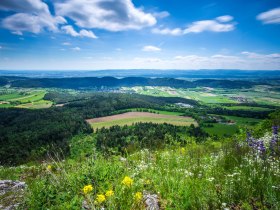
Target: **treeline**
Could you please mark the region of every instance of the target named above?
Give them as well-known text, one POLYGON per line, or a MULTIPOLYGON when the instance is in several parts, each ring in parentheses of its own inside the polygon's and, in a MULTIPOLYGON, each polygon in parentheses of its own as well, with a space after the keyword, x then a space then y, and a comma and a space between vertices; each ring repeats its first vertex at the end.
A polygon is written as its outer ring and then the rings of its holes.
MULTIPOLYGON (((46 95, 44 99, 52 101, 56 103, 66 103, 62 109, 67 109, 71 112, 76 113, 83 117, 85 119, 97 117, 107 116, 116 113, 116 111, 132 108, 138 108, 157 109, 161 110, 166 106, 177 103, 186 103, 194 105, 199 104, 194 100, 175 97, 157 97, 135 94, 108 93, 82 93, 72 95, 68 93, 51 92, 46 95), (80 99, 81 96, 84 99, 80 99)), ((177 109, 169 107, 165 109, 174 109, 175 112, 177 109)))
MULTIPOLYGON (((114 87, 120 87, 127 86, 125 87, 140 86, 167 86, 177 88, 190 88, 201 87, 224 88, 232 89, 239 88, 250 88, 255 85, 260 84, 264 85, 265 83, 261 82, 255 83, 257 82, 238 80, 226 80, 204 79, 194 81, 190 81, 172 78, 156 78, 134 77, 128 77, 119 79, 114 77, 95 77, 73 78, 22 78, 16 79, 16 77, 9 81, 12 87, 34 88, 38 87, 45 88, 53 88, 76 89, 89 89, 93 88, 114 87)), ((1 78, 7 79, 7 77, 3 77, 1 78)))
POLYGON ((182 145, 186 144, 186 136, 195 137, 196 141, 201 142, 205 140, 208 134, 203 131, 200 127, 196 127, 192 125, 189 127, 181 127, 168 124, 138 123, 131 126, 114 126, 110 128, 105 128, 97 129, 96 134, 96 144, 97 148, 103 152, 110 154, 115 153, 119 153, 123 154, 135 151, 139 149, 147 148, 150 149, 157 149, 162 148, 167 145, 178 143, 182 145))

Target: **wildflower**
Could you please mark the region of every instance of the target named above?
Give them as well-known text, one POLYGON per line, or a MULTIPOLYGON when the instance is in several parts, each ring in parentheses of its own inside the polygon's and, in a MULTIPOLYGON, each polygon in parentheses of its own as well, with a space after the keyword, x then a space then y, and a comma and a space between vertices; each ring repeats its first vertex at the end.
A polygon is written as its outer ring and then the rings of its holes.
POLYGON ((91 185, 87 185, 85 186, 84 186, 83 190, 84 194, 88 194, 89 193, 93 190, 93 186, 91 185))
POLYGON ((98 194, 96 199, 97 203, 101 204, 102 203, 103 203, 106 199, 105 195, 101 194, 98 194))
POLYGON ((48 165, 47 168, 47 170, 51 171, 52 170, 52 166, 50 165, 48 165))
POLYGON ((130 177, 126 176, 125 177, 122 182, 122 184, 123 184, 129 187, 133 184, 133 181, 130 177))
POLYGON ((136 202, 140 202, 142 200, 143 196, 144 195, 140 192, 136 192, 134 196, 134 198, 136 202))
POLYGON ((110 197, 114 195, 114 191, 112 190, 108 190, 109 191, 106 191, 105 195, 107 196, 105 197, 110 197))

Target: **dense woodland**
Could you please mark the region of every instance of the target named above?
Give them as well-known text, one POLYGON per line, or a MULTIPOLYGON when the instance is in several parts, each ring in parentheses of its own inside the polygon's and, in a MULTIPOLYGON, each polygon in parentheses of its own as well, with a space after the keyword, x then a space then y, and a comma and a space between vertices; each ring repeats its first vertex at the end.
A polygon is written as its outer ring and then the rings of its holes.
POLYGON ((194 127, 193 125, 189 127, 180 127, 168 124, 139 123, 134 124, 136 125, 130 126, 114 126, 107 129, 103 128, 96 131, 96 147, 102 151, 108 153, 118 153, 124 154, 145 148, 150 149, 157 149, 162 148, 166 145, 170 145, 174 144, 185 145, 187 142, 186 136, 195 137, 197 142, 201 142, 205 140, 208 134, 203 131, 200 127, 194 127))

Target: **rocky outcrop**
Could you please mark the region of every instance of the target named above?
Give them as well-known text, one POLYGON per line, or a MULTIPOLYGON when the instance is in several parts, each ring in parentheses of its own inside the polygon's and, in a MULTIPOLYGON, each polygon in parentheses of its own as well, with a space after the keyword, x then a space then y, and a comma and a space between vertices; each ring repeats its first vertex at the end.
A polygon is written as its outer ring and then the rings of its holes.
POLYGON ((8 180, 0 180, 0 209, 7 210, 11 210, 15 209, 22 203, 24 194, 24 190, 26 187, 26 186, 25 182, 16 181, 8 180))
POLYGON ((160 209, 159 204, 158 196, 155 194, 151 194, 147 192, 144 192, 144 196, 143 197, 145 202, 146 208, 148 210, 158 210, 160 209))

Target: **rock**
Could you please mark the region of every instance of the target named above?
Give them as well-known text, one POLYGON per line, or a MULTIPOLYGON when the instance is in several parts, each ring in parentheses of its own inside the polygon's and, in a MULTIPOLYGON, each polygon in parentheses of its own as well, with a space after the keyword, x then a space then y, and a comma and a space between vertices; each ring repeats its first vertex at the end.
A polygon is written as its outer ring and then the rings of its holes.
POLYGON ((25 182, 16 181, 8 180, 0 180, 0 209, 7 210, 12 210, 17 208, 22 202, 24 193, 24 188, 25 190, 26 186, 25 182))
POLYGON ((159 204, 158 196, 155 194, 151 194, 147 192, 144 192, 144 196, 143 197, 145 202, 146 208, 148 210, 158 210, 160 209, 159 204))

